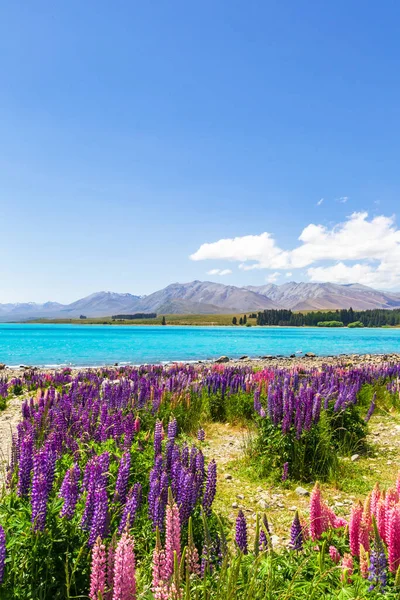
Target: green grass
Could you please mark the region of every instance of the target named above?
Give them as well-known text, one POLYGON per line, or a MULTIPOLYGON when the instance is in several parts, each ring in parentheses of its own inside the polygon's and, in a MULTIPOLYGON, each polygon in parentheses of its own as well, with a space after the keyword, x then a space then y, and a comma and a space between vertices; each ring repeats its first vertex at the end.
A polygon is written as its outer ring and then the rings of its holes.
MULTIPOLYGON (((180 315, 176 314, 168 315, 159 315, 155 318, 151 319, 119 320, 114 320, 110 317, 105 317, 81 319, 39 319, 31 322, 38 323, 73 324, 84 325, 162 325, 162 316, 165 316, 167 325, 213 326, 227 326, 232 325, 232 320, 235 315, 238 322, 244 313, 230 314, 192 314, 180 315)), ((247 317, 247 323, 253 326, 256 325, 257 319, 247 317)), ((247 327, 238 325, 236 327, 247 327)))

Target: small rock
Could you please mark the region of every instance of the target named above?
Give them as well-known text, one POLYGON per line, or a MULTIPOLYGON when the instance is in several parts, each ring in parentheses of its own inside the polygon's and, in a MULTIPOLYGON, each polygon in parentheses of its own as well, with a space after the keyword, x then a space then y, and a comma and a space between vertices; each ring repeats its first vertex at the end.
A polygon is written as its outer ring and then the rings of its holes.
POLYGON ((234 509, 238 508, 238 504, 237 502, 233 502, 232 504, 232 508, 234 508, 234 509))
POLYGON ((231 474, 227 473, 224 475, 224 479, 227 480, 232 480, 233 478, 231 474))
POLYGON ((393 463, 393 461, 391 460, 389 460, 385 463, 388 465, 392 465, 393 463))
POLYGON ((248 358, 248 356, 246 355, 244 355, 240 357, 239 360, 244 360, 248 358))
POLYGON ((304 356, 309 358, 313 358, 316 357, 316 354, 311 352, 306 352, 304 356))
POLYGON ((222 356, 220 357, 214 361, 216 362, 214 363, 225 363, 229 362, 230 358, 226 356, 222 356))
POLYGON ((3 363, 0 363, 0 370, 4 370, 6 367, 7 366, 3 363))
POLYGON ((242 494, 237 494, 237 498, 241 500, 245 499, 244 498, 244 495, 242 494))
POLYGON ((297 506, 292 506, 288 508, 290 509, 289 510, 293 512, 295 512, 297 510, 297 506))
POLYGON ((269 508, 269 506, 267 502, 263 499, 262 499, 258 501, 257 504, 262 510, 265 510, 269 508))
POLYGON ((344 503, 342 502, 335 502, 334 506, 338 508, 341 507, 345 506, 344 505, 344 503))
POLYGON ((300 496, 310 496, 309 491, 302 487, 297 487, 294 492, 300 496))
POLYGON ((271 538, 272 546, 275 546, 279 544, 280 538, 276 535, 272 535, 271 538))
POLYGON ((359 454, 355 454, 351 456, 351 461, 354 462, 358 461, 360 459, 360 455, 359 454))

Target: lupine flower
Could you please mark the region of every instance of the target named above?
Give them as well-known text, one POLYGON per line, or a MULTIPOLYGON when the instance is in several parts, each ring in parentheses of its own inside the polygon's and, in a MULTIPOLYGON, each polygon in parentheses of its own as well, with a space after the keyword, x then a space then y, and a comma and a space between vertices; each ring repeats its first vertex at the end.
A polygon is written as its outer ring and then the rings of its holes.
POLYGON ((3 582, 6 553, 6 539, 4 530, 2 526, 0 524, 0 584, 3 582))
POLYGON ((197 433, 197 439, 202 442, 205 440, 205 432, 203 428, 199 428, 198 432, 197 433))
POLYGON ((387 580, 387 560, 383 544, 376 525, 374 523, 374 542, 370 557, 370 563, 368 580, 371 584, 369 588, 369 592, 376 588, 379 591, 384 592, 387 580))
POLYGON ((302 528, 299 517, 298 511, 296 511, 291 527, 290 534, 291 537, 290 544, 291 549, 298 551, 301 551, 303 548, 303 537, 302 528))
POLYGON ((125 532, 121 537, 116 548, 115 554, 114 567, 113 594, 113 600, 136 600, 136 594, 135 560, 133 540, 131 536, 125 532))
POLYGON ((155 600, 168 600, 169 596, 166 569, 166 555, 161 543, 159 531, 157 527, 156 534, 156 545, 153 553, 152 570, 152 590, 155 600))
POLYGON ((350 550, 353 556, 359 556, 360 540, 359 540, 361 520, 362 516, 363 509, 362 505, 359 501, 358 503, 352 506, 349 524, 349 542, 350 550))
POLYGON ((287 480, 288 479, 289 467, 289 463, 287 462, 285 462, 283 466, 282 476, 282 480, 283 482, 287 480))
POLYGON ((271 542, 270 532, 269 525, 266 514, 264 513, 262 521, 264 527, 260 527, 259 540, 259 550, 262 551, 266 551, 269 549, 269 545, 271 542))
POLYGON ((365 580, 368 576, 369 570, 369 555, 362 544, 360 544, 360 573, 365 580))
POLYGON ((89 538, 88 542, 90 547, 94 544, 97 537, 103 538, 106 533, 108 510, 108 503, 107 492, 104 486, 103 487, 100 483, 95 490, 94 499, 94 507, 93 516, 90 528, 89 538))
POLYGON ((21 441, 20 453, 18 469, 18 479, 17 490, 18 496, 26 496, 29 491, 32 468, 33 468, 33 440, 31 436, 28 436, 21 441))
POLYGON ((155 457, 156 457, 161 454, 162 448, 163 429, 161 421, 157 421, 155 425, 154 436, 154 453, 155 457))
POLYGON ((107 559, 107 578, 106 576, 107 591, 104 596, 104 600, 112 600, 113 592, 114 567, 115 559, 116 541, 116 537, 114 533, 108 548, 107 559))
POLYGON ((207 515, 210 513, 211 507, 215 497, 216 491, 217 467, 215 461, 211 460, 208 466, 206 485, 206 487, 203 498, 203 507, 207 515))
POLYGON ((200 565, 198 552, 193 539, 193 532, 192 519, 190 516, 188 527, 188 542, 186 552, 186 564, 188 572, 196 575, 200 575, 200 565))
POLYGON ((119 467, 115 491, 114 500, 118 500, 122 504, 124 504, 126 500, 127 491, 130 472, 131 461, 131 457, 130 452, 126 452, 122 455, 119 467))
POLYGON ((166 561, 165 570, 166 579, 169 579, 172 575, 174 571, 174 551, 175 553, 179 564, 180 560, 180 538, 181 532, 179 510, 172 498, 172 494, 170 492, 166 513, 166 525, 165 548, 166 561))
POLYGON ((79 489, 80 471, 78 464, 75 464, 74 466, 67 470, 59 492, 59 496, 65 500, 59 516, 70 519, 73 517, 75 510, 76 504, 78 500, 80 491, 79 489))
POLYGON ((177 421, 175 417, 174 417, 169 421, 168 426, 168 439, 171 440, 175 440, 176 436, 177 436, 178 426, 177 421))
POLYGON ((93 547, 92 554, 91 574, 90 581, 90 591, 89 596, 90 600, 98 600, 100 593, 102 598, 104 595, 106 584, 106 547, 99 537, 98 537, 93 547))
POLYGON ((348 554, 345 554, 341 562, 342 572, 341 578, 343 582, 348 583, 351 581, 351 577, 353 573, 353 568, 354 568, 352 555, 348 554))
POLYGON ((376 405, 376 393, 374 393, 373 397, 370 404, 367 414, 365 418, 365 422, 367 423, 370 419, 375 409, 376 405))
POLYGON ((320 487, 318 481, 314 487, 311 493, 310 498, 310 533, 311 537, 314 541, 320 538, 325 528, 324 525, 324 519, 323 510, 320 487))
POLYGON ((238 547, 243 553, 243 554, 247 554, 248 550, 247 543, 247 525, 245 517, 242 510, 239 511, 236 521, 236 527, 235 540, 238 547))
POLYGON ((121 519, 118 531, 120 536, 127 524, 129 519, 129 526, 133 525, 136 515, 136 514, 141 502, 142 492, 142 487, 140 483, 136 483, 131 489, 128 496, 121 519))
POLYGON ((337 564, 340 562, 341 558, 340 554, 336 547, 332 545, 329 548, 329 554, 332 561, 336 564, 337 564))
POLYGON ((389 564, 389 568, 391 572, 396 572, 400 564, 400 505, 396 504, 390 511, 389 526, 387 533, 388 555, 389 564))
POLYGON ((54 471, 52 467, 53 459, 52 452, 46 449, 38 452, 34 455, 33 462, 33 472, 31 496, 32 515, 31 520, 34 531, 42 531, 45 525, 47 510, 47 503, 49 494, 53 483, 54 471))

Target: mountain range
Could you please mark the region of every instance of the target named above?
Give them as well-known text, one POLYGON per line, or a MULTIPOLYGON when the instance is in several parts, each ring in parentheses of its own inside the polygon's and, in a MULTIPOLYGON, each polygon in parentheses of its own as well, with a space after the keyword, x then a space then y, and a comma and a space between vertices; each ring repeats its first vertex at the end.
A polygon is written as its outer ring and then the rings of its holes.
POLYGON ((131 314, 137 312, 155 312, 159 314, 210 314, 244 312, 283 308, 295 310, 319 310, 351 307, 355 310, 400 308, 400 293, 384 292, 359 284, 342 285, 330 283, 303 283, 290 282, 280 285, 271 284, 240 287, 211 282, 194 281, 186 284, 175 283, 144 297, 128 293, 98 292, 66 305, 55 302, 47 302, 43 304, 30 303, 0 304, 0 322, 23 321, 41 318, 78 318, 81 314, 90 317, 102 317, 118 314, 131 314))

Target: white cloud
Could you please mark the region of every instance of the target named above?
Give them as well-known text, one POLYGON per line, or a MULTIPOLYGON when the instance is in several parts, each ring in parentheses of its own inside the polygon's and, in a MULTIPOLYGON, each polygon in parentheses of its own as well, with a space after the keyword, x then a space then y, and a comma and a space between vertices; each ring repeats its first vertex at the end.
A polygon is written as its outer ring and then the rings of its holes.
POLYGON ((304 228, 299 237, 300 244, 292 250, 279 248, 270 232, 257 235, 250 235, 228 239, 223 239, 213 243, 205 243, 191 256, 192 260, 219 259, 239 262, 239 268, 243 270, 260 269, 284 270, 308 268, 307 273, 311 281, 361 282, 367 285, 391 288, 400 286, 400 232, 395 223, 394 217, 378 216, 369 219, 366 212, 352 213, 346 221, 331 228, 322 225, 310 224, 304 228))
POLYGON ((224 276, 232 273, 232 270, 228 269, 212 269, 206 273, 210 275, 215 275, 224 276))
POLYGON ((275 272, 267 276, 266 281, 269 283, 275 283, 279 277, 280 276, 280 272, 275 272))
POLYGON ((316 204, 316 206, 321 206, 323 204, 324 200, 324 198, 321 198, 316 204))
POLYGON ((286 272, 286 277, 291 277, 292 276, 292 272, 286 272))
POLYGON ((349 198, 348 196, 343 196, 338 199, 338 201, 341 203, 348 203, 346 202, 350 199, 349 198))

